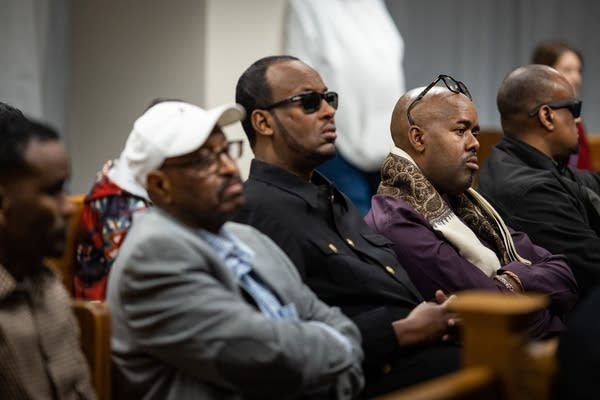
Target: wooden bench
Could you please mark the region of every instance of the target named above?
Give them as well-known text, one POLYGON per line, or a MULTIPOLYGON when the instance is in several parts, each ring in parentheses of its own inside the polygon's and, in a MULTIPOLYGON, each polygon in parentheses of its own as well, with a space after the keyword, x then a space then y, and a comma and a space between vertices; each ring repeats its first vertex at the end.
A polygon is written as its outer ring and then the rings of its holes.
MULTIPOLYGON (((90 367, 92 381, 98 400, 109 400, 111 396, 111 383, 110 314, 108 308, 104 302, 78 300, 74 298, 72 308, 80 328, 80 337, 81 347, 90 367)), ((80 194, 69 196, 71 201, 75 206, 75 210, 69 221, 63 257, 51 258, 47 259, 48 264, 59 272, 65 287, 70 294, 74 295, 73 283, 76 261, 76 238, 83 207, 85 195, 80 194)))
MULTIPOLYGON (((502 140, 503 134, 501 131, 489 130, 482 130, 478 136, 478 140, 480 145, 477 156, 478 156, 478 163, 481 168, 486 160, 489 156, 492 150, 492 148, 502 140)), ((479 173, 477 173, 474 179, 472 186, 475 188, 477 187, 479 180, 479 173)))
POLYGON ((600 133, 587 134, 587 138, 590 148, 590 153, 592 164, 594 171, 599 172, 600 170, 600 133))
POLYGON ((61 275, 63 282, 69 293, 74 294, 74 277, 76 261, 76 237, 81 216, 83 208, 85 195, 81 194, 68 196, 75 207, 75 210, 70 219, 65 244, 65 249, 62 257, 50 258, 47 260, 50 265, 58 271, 61 275))
POLYGON ((462 369, 455 373, 416 385, 410 388, 378 397, 377 400, 469 400, 473 399, 492 400, 550 400, 557 368, 555 358, 557 339, 541 342, 530 342, 522 327, 524 317, 546 306, 547 300, 543 295, 511 296, 495 293, 471 291, 461 293, 450 308, 461 316, 464 347, 462 357, 462 369))
POLYGON ((108 308, 104 302, 80 300, 75 299, 72 306, 75 316, 78 321, 80 329, 80 337, 81 347, 90 367, 92 383, 97 395, 98 400, 111 400, 111 360, 110 337, 111 333, 110 324, 110 314, 108 308))

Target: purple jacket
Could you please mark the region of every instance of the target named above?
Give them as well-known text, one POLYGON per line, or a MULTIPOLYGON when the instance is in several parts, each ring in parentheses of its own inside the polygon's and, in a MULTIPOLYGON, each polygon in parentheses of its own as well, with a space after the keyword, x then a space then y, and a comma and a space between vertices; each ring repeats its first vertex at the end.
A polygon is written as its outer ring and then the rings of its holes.
MULTIPOLYGON (((375 195, 372 199, 372 208, 365 217, 366 222, 375 231, 385 236, 392 241, 394 250, 417 288, 426 299, 431 299, 438 288, 447 293, 470 289, 484 289, 496 291, 509 291, 502 284, 488 277, 478 268, 462 257, 454 246, 445 240, 441 234, 434 231, 428 221, 411 206, 402 200, 383 195, 375 195)), ((503 266, 498 272, 510 271, 518 275, 526 291, 547 294, 551 301, 549 308, 531 321, 532 334, 536 337, 542 337, 560 331, 564 328, 559 316, 570 310, 576 304, 578 287, 574 277, 563 255, 553 255, 546 250, 533 244, 525 233, 510 231, 518 254, 532 262, 531 267, 516 261, 503 266)))

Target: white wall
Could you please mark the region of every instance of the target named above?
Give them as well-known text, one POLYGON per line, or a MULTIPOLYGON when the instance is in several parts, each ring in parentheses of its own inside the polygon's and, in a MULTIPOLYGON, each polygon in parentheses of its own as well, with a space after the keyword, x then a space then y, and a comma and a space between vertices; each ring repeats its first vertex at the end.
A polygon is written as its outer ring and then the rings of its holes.
MULTIPOLYGON (((180 98, 207 108, 235 100, 235 84, 239 76, 252 62, 263 56, 280 53, 282 44, 282 26, 285 0, 154 0, 110 0, 95 2, 73 0, 71 12, 71 75, 68 129, 73 168, 71 193, 87 192, 92 185, 95 175, 105 160, 118 156, 130 131, 132 123, 143 111, 150 100, 156 97, 169 97, 180 98)), ((226 128, 229 137, 244 138, 241 124, 226 128)), ((242 172, 245 177, 252 154, 246 145, 245 158, 241 161, 242 172)))
MULTIPOLYGON (((281 53, 283 46, 283 20, 286 0, 207 0, 206 17, 207 15, 205 81, 205 106, 210 107, 229 102, 235 101, 235 88, 238 78, 250 64, 262 57, 281 53)), ((244 151, 244 156, 239 163, 244 177, 246 178, 250 160, 253 156, 246 139, 244 151)), ((246 138, 240 123, 225 129, 228 136, 232 138, 246 138)))
POLYGON ((131 129, 133 121, 143 112, 150 100, 156 97, 175 97, 199 104, 203 102, 205 78, 205 31, 206 25, 205 0, 171 0, 167 1, 123 0, 85 1, 73 0, 71 12, 71 66, 68 127, 73 174, 70 188, 73 193, 87 192, 92 185, 95 175, 105 160, 118 156, 131 129))

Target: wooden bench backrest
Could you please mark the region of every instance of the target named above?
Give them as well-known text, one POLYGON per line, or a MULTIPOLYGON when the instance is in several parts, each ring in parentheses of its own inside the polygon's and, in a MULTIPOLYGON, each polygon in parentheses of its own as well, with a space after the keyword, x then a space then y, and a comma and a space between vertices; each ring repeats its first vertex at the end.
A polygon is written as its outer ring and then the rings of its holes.
POLYGON ((67 291, 73 295, 74 291, 74 277, 76 262, 76 237, 84 203, 85 195, 81 194, 68 196, 75 206, 75 210, 70 219, 67 234, 63 256, 58 258, 48 258, 48 263, 60 273, 62 278, 63 283, 67 289, 67 291))
POLYGON ((557 339, 544 342, 529 342, 521 323, 524 317, 546 306, 547 300, 543 295, 510 296, 497 293, 472 291, 459 293, 455 302, 450 305, 451 309, 459 314, 462 322, 463 342, 464 346, 462 359, 463 367, 460 371, 378 398, 378 400, 462 400, 481 399, 512 400, 550 400, 557 367, 555 358, 557 339))
POLYGON ((111 396, 111 360, 110 337, 111 333, 110 322, 110 314, 108 308, 104 302, 80 300, 73 300, 73 311, 79 324, 81 336, 81 347, 90 367, 90 371, 93 385, 97 395, 98 400, 110 400, 111 396))

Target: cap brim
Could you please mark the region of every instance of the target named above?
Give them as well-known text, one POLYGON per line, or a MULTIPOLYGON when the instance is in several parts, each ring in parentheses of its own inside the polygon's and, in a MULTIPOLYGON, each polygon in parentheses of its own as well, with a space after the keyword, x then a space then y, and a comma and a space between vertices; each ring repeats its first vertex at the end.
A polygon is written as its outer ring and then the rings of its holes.
POLYGON ((239 121, 243 120, 245 116, 245 109, 239 104, 232 103, 230 104, 226 104, 209 110, 210 113, 214 113, 218 115, 217 119, 216 124, 221 127, 229 125, 239 121))

